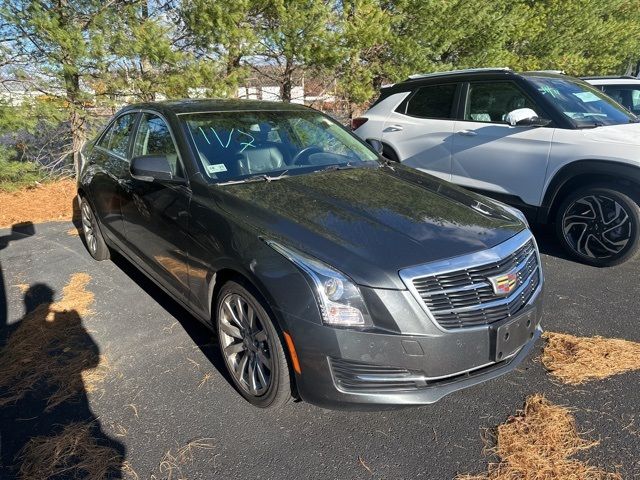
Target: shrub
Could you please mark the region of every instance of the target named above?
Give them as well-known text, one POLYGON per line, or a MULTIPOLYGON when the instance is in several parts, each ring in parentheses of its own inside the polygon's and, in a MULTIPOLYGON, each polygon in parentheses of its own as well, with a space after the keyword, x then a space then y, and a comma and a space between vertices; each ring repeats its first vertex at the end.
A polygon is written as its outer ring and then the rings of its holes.
POLYGON ((13 150, 0 144, 0 190, 8 191, 12 191, 34 185, 34 183, 41 180, 43 176, 39 165, 33 162, 23 161, 16 160, 13 150))

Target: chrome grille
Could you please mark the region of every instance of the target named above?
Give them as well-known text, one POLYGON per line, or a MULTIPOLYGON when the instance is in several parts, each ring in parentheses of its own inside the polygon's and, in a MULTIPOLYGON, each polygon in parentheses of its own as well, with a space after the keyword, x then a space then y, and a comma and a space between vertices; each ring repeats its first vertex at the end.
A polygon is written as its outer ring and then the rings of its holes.
MULTIPOLYGON (((439 272, 437 264, 428 266, 429 274, 407 277, 407 272, 415 273, 420 267, 401 272, 404 280, 411 282, 412 290, 435 319, 443 328, 450 329, 478 326, 493 323, 518 313, 534 295, 541 283, 541 274, 535 243, 528 232, 524 232, 508 243, 516 243, 509 254, 508 246, 496 246, 497 251, 470 255, 475 261, 468 260, 469 267, 449 269, 443 267, 439 272), (489 278, 507 273, 516 273, 516 282, 513 292, 507 296, 500 296, 495 293, 489 278), (477 261, 486 257, 487 262, 477 261)), ((453 264, 462 267, 465 263, 465 257, 459 257, 453 264)))

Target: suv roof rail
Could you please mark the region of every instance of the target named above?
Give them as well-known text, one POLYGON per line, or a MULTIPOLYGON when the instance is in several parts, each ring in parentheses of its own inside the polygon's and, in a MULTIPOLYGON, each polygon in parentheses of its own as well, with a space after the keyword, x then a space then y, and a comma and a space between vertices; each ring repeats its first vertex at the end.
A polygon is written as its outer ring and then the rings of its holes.
POLYGON ((503 72, 507 71, 511 72, 512 70, 507 67, 489 67, 487 68, 475 68, 463 69, 448 71, 425 73, 419 73, 410 75, 406 81, 447 75, 463 74, 467 73, 486 72, 503 72))

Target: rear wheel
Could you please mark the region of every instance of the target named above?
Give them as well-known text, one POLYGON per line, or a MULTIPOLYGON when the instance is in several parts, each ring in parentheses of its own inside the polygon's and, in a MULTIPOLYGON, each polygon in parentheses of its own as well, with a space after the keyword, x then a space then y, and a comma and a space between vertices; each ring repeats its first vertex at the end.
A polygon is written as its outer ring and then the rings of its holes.
POLYGON ((216 310, 217 316, 216 321, 219 344, 226 367, 237 389, 244 398, 254 405, 261 408, 278 407, 287 403, 291 397, 291 384, 288 364, 282 342, 272 320, 260 300, 244 286, 230 280, 222 288, 218 296, 216 310))
POLYGON ((107 245, 102 236, 97 220, 91 207, 86 198, 82 197, 80 203, 82 227, 86 248, 94 259, 100 261, 108 259, 111 256, 107 245))
POLYGON ((637 203, 624 193, 608 187, 590 186, 572 193, 563 201, 558 210, 556 220, 556 232, 564 248, 576 258, 587 264, 604 267, 620 264, 634 257, 638 252, 640 245, 640 210, 637 203))

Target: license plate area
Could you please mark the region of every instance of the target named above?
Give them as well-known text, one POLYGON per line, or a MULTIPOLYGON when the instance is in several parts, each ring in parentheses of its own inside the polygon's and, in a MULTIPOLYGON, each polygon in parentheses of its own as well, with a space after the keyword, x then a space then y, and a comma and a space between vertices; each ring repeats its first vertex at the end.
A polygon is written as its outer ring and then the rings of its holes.
POLYGON ((527 342, 534 337, 536 326, 536 309, 532 308, 526 312, 498 326, 492 326, 493 356, 496 362, 503 360, 511 356, 527 342))

